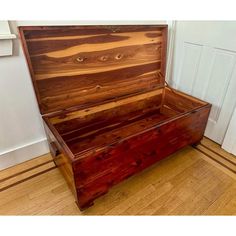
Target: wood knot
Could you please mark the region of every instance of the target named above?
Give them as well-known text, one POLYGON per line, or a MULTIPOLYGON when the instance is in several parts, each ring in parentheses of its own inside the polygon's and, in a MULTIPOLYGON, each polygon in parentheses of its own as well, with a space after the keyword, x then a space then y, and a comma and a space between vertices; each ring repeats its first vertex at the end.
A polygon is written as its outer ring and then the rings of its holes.
POLYGON ((121 54, 117 54, 115 57, 115 59, 119 60, 124 56, 121 54))
POLYGON ((78 57, 76 60, 79 62, 83 62, 84 60, 84 58, 82 57, 78 57))
POLYGON ((103 56, 99 59, 101 59, 101 61, 107 61, 108 57, 109 56, 103 56))
POLYGON ((103 87, 99 86, 101 85, 96 85, 95 89, 96 87, 96 91, 97 90, 103 87))
POLYGON ((155 50, 159 52, 161 52, 161 47, 159 46, 160 47, 156 47, 155 50))

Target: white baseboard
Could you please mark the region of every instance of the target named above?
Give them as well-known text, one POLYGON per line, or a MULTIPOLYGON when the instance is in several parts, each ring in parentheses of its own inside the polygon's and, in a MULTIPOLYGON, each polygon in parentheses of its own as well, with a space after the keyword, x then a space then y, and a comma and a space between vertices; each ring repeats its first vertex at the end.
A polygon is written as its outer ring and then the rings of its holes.
POLYGON ((35 141, 36 142, 29 143, 25 145, 7 151, 3 153, 0 153, 0 170, 2 170, 15 165, 26 161, 45 154, 49 152, 49 150, 46 138, 43 138, 43 139, 35 141))

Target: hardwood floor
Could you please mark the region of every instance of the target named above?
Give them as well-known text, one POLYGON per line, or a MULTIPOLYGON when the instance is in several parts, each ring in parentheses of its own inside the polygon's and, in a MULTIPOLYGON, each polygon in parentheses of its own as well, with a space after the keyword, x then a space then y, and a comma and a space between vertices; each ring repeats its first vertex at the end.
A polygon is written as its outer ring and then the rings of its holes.
POLYGON ((67 185, 57 168, 56 169, 49 154, 24 163, 0 172, 0 214, 3 215, 236 215, 236 176, 234 172, 236 164, 236 158, 222 150, 217 144, 205 138, 201 142, 196 148, 188 147, 149 168, 141 173, 134 176, 122 183, 112 188, 109 193, 96 200, 94 206, 82 212, 81 213, 74 201, 74 198, 67 185))

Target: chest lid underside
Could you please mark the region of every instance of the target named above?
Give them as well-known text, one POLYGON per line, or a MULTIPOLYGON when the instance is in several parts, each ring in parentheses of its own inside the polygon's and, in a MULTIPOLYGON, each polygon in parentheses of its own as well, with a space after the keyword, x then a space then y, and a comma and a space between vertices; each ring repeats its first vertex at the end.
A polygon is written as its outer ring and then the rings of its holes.
POLYGON ((106 26, 28 26, 19 28, 22 42, 24 50, 30 71, 40 110, 42 115, 54 112, 60 112, 65 110, 85 108, 131 96, 164 87, 165 80, 167 25, 108 25, 106 26))

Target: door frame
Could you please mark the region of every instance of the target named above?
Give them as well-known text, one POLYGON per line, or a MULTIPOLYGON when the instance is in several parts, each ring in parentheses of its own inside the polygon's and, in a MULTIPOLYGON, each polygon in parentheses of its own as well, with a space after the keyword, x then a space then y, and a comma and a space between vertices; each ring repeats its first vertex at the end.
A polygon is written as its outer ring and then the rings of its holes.
POLYGON ((222 148, 228 152, 233 154, 236 155, 236 107, 235 105, 234 111, 231 118, 228 128, 226 132, 226 134, 223 141, 222 148))

